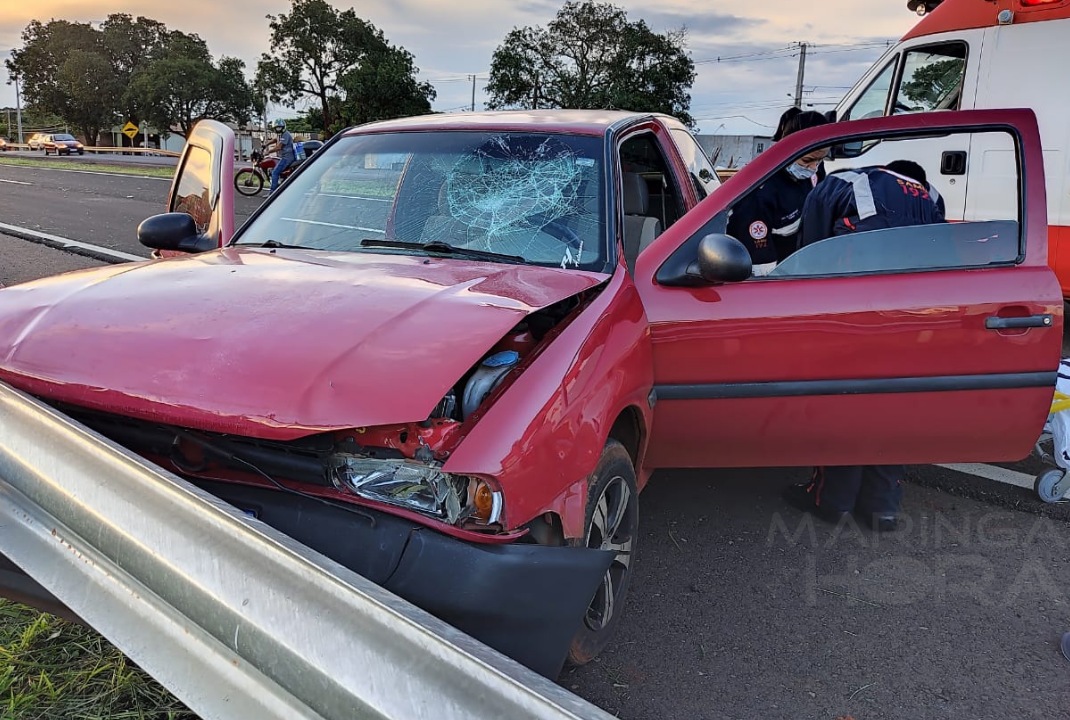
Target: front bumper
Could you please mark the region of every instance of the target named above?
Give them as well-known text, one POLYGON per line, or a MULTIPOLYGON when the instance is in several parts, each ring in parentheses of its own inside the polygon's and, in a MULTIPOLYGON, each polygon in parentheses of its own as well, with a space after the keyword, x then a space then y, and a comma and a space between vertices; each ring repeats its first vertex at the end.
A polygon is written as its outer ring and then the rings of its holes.
POLYGON ((562 668, 570 642, 615 555, 611 552, 569 547, 549 547, 526 543, 478 544, 465 542, 396 516, 354 505, 356 512, 269 489, 198 481, 198 486, 388 590, 495 649, 549 678, 555 678, 562 668))
MULTIPOLYGON (((571 639, 614 556, 612 552, 568 547, 549 547, 524 543, 490 545, 464 542, 394 515, 355 506, 351 510, 268 489, 230 484, 196 481, 200 487, 528 667, 552 679, 561 671, 571 639)), ((11 564, 0 562, 0 594, 56 614, 72 617, 64 605, 11 564)))

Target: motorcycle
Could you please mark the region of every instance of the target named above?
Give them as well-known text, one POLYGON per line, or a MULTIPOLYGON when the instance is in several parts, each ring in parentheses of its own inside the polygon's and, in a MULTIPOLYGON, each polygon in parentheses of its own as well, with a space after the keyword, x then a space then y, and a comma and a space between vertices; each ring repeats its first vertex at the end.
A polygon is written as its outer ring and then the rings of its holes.
MULTIPOLYGON (((265 156, 257 151, 253 151, 250 156, 253 166, 240 168, 235 175, 235 188, 241 194, 247 196, 254 196, 259 194, 266 186, 270 187, 270 180, 272 172, 279 161, 277 156, 265 156)), ((316 150, 323 145, 318 141, 306 141, 299 144, 298 159, 283 171, 280 177, 280 185, 316 150)))

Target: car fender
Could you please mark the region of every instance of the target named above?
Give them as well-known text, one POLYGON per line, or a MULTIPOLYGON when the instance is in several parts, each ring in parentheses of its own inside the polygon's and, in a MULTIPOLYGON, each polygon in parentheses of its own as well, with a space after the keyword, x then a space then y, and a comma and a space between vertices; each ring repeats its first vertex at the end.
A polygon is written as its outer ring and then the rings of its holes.
MULTIPOLYGON (((584 308, 483 413, 443 467, 446 472, 494 477, 501 485, 504 501, 504 522, 509 529, 520 527, 544 512, 556 512, 561 518, 566 538, 582 537, 588 478, 593 473, 616 417, 632 406, 639 412, 642 428, 648 428, 651 420, 650 400, 653 381, 652 350, 647 317, 636 288, 624 267, 620 265, 602 292, 584 308)), ((641 460, 645 443, 644 431, 635 455, 641 460)))

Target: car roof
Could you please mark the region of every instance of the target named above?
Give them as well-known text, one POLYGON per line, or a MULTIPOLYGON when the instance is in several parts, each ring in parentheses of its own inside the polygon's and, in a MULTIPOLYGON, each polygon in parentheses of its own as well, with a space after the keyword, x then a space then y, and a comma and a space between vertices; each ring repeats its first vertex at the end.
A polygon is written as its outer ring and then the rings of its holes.
POLYGON ((345 135, 353 135, 371 132, 428 130, 521 131, 556 132, 574 134, 600 136, 613 126, 647 118, 668 119, 664 115, 626 111, 553 109, 549 110, 522 110, 457 113, 440 113, 376 122, 348 129, 345 135))

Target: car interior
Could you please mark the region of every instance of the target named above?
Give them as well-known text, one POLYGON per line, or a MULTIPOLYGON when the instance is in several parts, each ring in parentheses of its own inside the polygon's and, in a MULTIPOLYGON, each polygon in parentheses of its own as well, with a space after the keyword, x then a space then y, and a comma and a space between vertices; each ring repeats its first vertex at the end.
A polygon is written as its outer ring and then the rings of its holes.
POLYGON ((684 214, 685 207, 680 190, 675 185, 663 154, 653 133, 642 133, 625 139, 619 150, 622 183, 623 225, 622 230, 625 259, 629 270, 633 272, 636 258, 655 238, 684 214))

